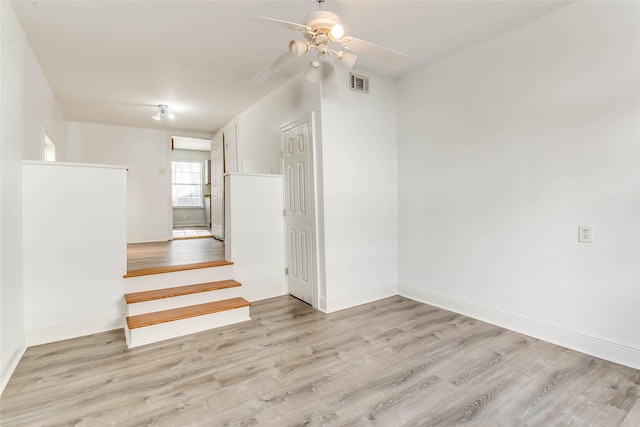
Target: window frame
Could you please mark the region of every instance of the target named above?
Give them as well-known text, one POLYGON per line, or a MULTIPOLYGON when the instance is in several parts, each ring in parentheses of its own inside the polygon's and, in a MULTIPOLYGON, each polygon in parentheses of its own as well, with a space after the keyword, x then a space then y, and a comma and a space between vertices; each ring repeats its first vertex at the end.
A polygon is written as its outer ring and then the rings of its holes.
MULTIPOLYGON (((204 192, 203 177, 203 164, 201 161, 191 160, 172 160, 171 165, 171 194, 172 208, 177 209, 203 209, 204 205, 203 192, 204 192), (176 199, 174 195, 175 191, 174 190, 176 186, 197 186, 199 189, 198 205, 175 205, 176 199), (197 183, 191 182, 176 182, 175 164, 184 163, 198 166, 199 172, 199 179, 197 183)), ((197 198, 193 197, 191 199, 195 200, 197 198)))

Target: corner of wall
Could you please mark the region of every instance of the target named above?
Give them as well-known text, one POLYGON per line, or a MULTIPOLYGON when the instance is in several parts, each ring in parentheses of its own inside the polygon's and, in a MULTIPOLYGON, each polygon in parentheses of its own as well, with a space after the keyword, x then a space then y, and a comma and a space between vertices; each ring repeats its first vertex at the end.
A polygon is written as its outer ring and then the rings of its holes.
POLYGON ((6 354, 10 354, 6 361, 2 360, 2 368, 0 372, 0 395, 1 395, 9 381, 15 370, 19 362, 27 349, 27 345, 21 344, 23 345, 16 345, 14 349, 6 354))
POLYGON ((640 349, 622 345, 605 340, 513 315, 462 301, 423 291, 411 286, 399 285, 399 295, 417 301, 457 313, 536 338, 577 351, 637 369, 640 369, 640 349))
POLYGON ((330 313, 377 301, 386 298, 398 295, 398 286, 395 284, 365 291, 331 298, 319 298, 319 310, 326 313, 330 313))

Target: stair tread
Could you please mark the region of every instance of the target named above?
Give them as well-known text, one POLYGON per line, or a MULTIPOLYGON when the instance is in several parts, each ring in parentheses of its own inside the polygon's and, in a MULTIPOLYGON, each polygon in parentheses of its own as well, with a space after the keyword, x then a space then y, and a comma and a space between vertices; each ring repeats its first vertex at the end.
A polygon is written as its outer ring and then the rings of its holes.
POLYGON ((126 319, 128 327, 130 330, 147 326, 204 315, 250 306, 252 304, 243 298, 239 297, 229 299, 183 307, 150 313, 127 317, 126 319))
POLYGON ((167 266, 146 268, 127 271, 127 273, 122 277, 127 278, 149 275, 161 274, 166 273, 198 269, 205 268, 225 266, 234 264, 233 262, 222 260, 215 261, 211 261, 199 263, 187 264, 172 266, 167 266))
POLYGON ((185 295, 218 290, 241 286, 241 284, 234 280, 223 280, 221 281, 209 282, 205 283, 190 285, 152 290, 125 294, 125 299, 127 304, 131 304, 148 301, 185 295))

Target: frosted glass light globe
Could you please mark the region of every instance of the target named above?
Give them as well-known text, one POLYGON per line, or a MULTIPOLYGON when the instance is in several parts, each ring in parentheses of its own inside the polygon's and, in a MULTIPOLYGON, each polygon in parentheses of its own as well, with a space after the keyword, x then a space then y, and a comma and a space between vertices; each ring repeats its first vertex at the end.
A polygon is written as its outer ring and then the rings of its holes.
POLYGON ((341 39, 344 34, 344 28, 339 24, 335 24, 331 29, 330 34, 332 38, 333 39, 341 39))

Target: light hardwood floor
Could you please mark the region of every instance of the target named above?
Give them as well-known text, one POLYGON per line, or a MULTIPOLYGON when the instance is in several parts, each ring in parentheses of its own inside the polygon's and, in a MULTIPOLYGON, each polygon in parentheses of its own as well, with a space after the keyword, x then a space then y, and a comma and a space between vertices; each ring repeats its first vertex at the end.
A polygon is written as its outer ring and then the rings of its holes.
POLYGON ((462 316, 397 296, 326 316, 292 297, 281 297, 254 303, 249 322, 128 350, 121 330, 29 348, 0 400, 2 426, 148 426, 243 426, 256 425, 415 426, 613 426, 636 427, 640 425, 640 371, 611 363, 462 316))
POLYGON ((127 245, 127 271, 146 268, 171 266, 211 261, 221 260, 225 259, 224 243, 213 238, 177 240, 163 242, 141 243, 127 245))

